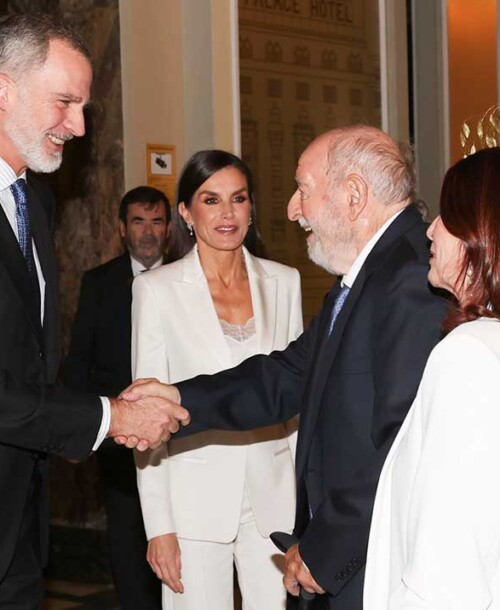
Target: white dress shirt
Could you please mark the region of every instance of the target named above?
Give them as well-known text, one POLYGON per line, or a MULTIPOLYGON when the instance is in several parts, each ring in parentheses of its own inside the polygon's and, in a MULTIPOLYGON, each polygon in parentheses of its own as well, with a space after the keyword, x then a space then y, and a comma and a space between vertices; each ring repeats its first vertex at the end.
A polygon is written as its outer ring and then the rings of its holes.
POLYGON ((340 286, 346 286, 351 289, 365 261, 381 237, 398 216, 402 213, 405 208, 403 208, 390 217, 372 237, 361 251, 355 260, 347 274, 344 275, 340 286))
POLYGON ((160 257, 152 266, 148 268, 144 266, 142 262, 141 262, 136 259, 130 253, 132 273, 134 278, 140 274, 140 273, 160 267, 163 263, 163 257, 160 257))
MULTIPOLYGON (((26 170, 17 176, 13 169, 0 157, 0 204, 18 241, 19 237, 16 215, 16 203, 10 187, 17 179, 21 178, 26 181, 26 170)), ((43 326, 44 308, 45 283, 34 240, 32 245, 37 275, 39 283, 41 308, 40 315, 41 323, 43 326)))

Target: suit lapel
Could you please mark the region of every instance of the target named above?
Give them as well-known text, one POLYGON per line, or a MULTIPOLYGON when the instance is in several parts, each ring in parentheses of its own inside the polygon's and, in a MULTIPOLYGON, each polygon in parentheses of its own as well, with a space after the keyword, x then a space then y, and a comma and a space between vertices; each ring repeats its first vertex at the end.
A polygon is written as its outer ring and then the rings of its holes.
POLYGON ((131 291, 132 283, 134 278, 132 270, 132 264, 130 255, 127 251, 118 258, 118 264, 114 278, 116 282, 115 289, 119 289, 123 294, 127 293, 129 295, 131 304, 131 291))
MULTIPOLYGON (((45 297, 44 310, 45 314, 50 311, 54 301, 57 301, 57 270, 55 256, 50 233, 48 219, 41 202, 33 187, 28 182, 28 202, 30 213, 33 237, 45 284, 45 297)), ((43 318, 47 318, 46 314, 43 318)))
MULTIPOLYGON (((194 336, 203 337, 208 353, 212 353, 223 369, 231 367, 231 358, 230 351, 223 333, 211 295, 208 284, 200 263, 196 246, 182 260, 182 279, 177 284, 177 289, 181 290, 180 297, 186 312, 186 318, 196 331, 194 336)), ((190 329, 186 329, 187 337, 191 333, 190 329)))
POLYGON ((34 297, 31 281, 25 261, 20 249, 19 244, 1 205, 0 208, 0 260, 9 275, 13 285, 18 294, 29 321, 40 342, 42 342, 42 333, 40 319, 40 312, 37 307, 36 301, 34 297))
POLYGON ((382 235, 368 256, 359 273, 335 322, 334 328, 330 337, 326 338, 327 330, 334 301, 340 290, 340 282, 338 282, 325 302, 323 318, 319 327, 315 360, 312 367, 312 377, 307 390, 309 398, 306 412, 307 416, 301 418, 301 430, 299 435, 297 453, 297 472, 299 477, 306 463, 308 448, 312 439, 320 408, 327 408, 331 405, 323 405, 323 396, 327 380, 341 344, 344 331, 359 298, 368 279, 389 253, 398 238, 410 229, 414 224, 422 222, 421 216, 413 205, 409 205, 393 222, 382 235))
POLYGON ((340 346, 346 325, 365 284, 365 273, 363 267, 352 287, 342 308, 338 315, 331 335, 327 337, 333 305, 340 291, 340 280, 336 283, 325 303, 323 318, 320 325, 315 361, 312 368, 313 373, 308 389, 309 398, 306 417, 301 418, 300 431, 297 452, 297 470, 299 477, 306 463, 307 449, 313 435, 320 409, 323 405, 322 400, 327 380, 340 346))
POLYGON ((268 353, 273 350, 275 343, 275 338, 277 319, 277 276, 268 276, 264 269, 257 259, 251 256, 248 251, 244 248, 244 255, 248 273, 257 337, 257 347, 258 353, 268 353))

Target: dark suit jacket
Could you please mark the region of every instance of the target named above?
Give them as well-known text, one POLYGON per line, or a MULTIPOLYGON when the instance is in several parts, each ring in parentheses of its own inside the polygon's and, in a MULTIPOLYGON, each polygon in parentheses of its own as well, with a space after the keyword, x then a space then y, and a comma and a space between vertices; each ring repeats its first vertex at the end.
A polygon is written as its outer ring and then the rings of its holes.
MULTIPOLYGON (((131 383, 131 308, 133 275, 130 256, 128 252, 84 273, 82 280, 78 306, 73 324, 70 348, 64 367, 64 382, 72 389, 107 396, 116 396, 131 383)), ((122 492, 138 497, 135 466, 133 452, 115 444, 112 439, 107 439, 96 454, 105 486, 107 510, 114 513, 111 501, 122 502, 122 492), (115 499, 114 491, 119 494, 115 499)))
POLYGON ((361 608, 362 582, 372 508, 379 474, 388 449, 413 400, 429 353, 441 337, 440 324, 446 307, 445 302, 430 291, 427 281, 429 255, 424 223, 413 205, 398 216, 377 243, 365 262, 338 317, 331 336, 326 338, 333 303, 339 288, 334 286, 321 311, 302 335, 284 351, 251 358, 235 369, 212 376, 203 376, 179 384, 183 405, 191 411, 192 424, 180 433, 187 434, 206 428, 251 428, 285 420, 300 411, 300 419, 296 466, 298 499, 295 532, 301 538, 300 551, 313 576, 328 593, 320 602, 338 610, 361 608), (314 517, 309 518, 309 506, 314 517))
MULTIPOLYGON (((56 453, 65 457, 81 458, 89 454, 95 441, 102 417, 102 408, 98 398, 90 396, 77 396, 54 385, 59 364, 59 327, 56 265, 49 226, 52 220, 54 208, 53 198, 46 188, 28 177, 28 197, 33 235, 46 284, 43 329, 28 271, 16 238, 4 213, 0 207, 0 491, 0 579, 5 573, 13 555, 27 497, 33 477, 40 476, 45 479, 47 467, 45 459, 48 453, 56 453)), ((42 550, 46 551, 46 501, 42 498, 40 511, 42 542, 42 550)))
POLYGON ((71 345, 64 369, 64 378, 67 386, 77 390, 89 391, 102 395, 117 395, 131 383, 131 306, 132 294, 131 289, 133 278, 130 255, 126 253, 83 274, 79 302, 73 325, 71 345))

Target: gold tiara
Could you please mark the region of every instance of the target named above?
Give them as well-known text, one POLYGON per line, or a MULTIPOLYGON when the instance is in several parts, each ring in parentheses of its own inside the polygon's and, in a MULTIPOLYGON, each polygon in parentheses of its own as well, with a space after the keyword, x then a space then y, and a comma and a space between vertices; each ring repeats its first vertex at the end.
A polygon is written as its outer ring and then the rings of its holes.
POLYGON ((463 156, 466 157, 482 149, 496 147, 500 141, 500 108, 496 105, 492 105, 476 123, 476 117, 472 117, 463 122, 460 132, 460 141, 463 152, 463 156))

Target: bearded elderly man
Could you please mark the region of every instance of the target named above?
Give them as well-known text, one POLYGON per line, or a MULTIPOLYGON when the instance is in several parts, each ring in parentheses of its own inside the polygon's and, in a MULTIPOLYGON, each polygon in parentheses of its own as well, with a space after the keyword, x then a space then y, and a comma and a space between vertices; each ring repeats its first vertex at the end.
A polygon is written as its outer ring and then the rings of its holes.
MULTIPOLYGON (((312 607, 336 610, 361 610, 362 588, 371 512, 380 470, 391 443, 412 402, 429 353, 440 337, 440 323, 445 311, 445 302, 430 291, 427 281, 429 255, 425 224, 413 203, 414 175, 411 156, 387 135, 374 128, 357 126, 334 130, 316 138, 300 157, 296 177, 298 187, 288 204, 288 217, 306 229, 309 255, 316 264, 341 277, 329 293, 322 308, 303 335, 283 351, 250 358, 235 369, 169 386, 151 382, 147 388, 181 403, 191 412, 192 424, 180 434, 213 428, 247 429, 283 421, 300 412, 296 468, 298 501, 294 534, 299 541, 286 554, 285 586, 292 595, 297 595, 300 587, 317 594, 312 607)), ((129 396, 139 396, 144 388, 137 386, 129 396)))
POLYGON ((88 52, 83 43, 73 32, 45 16, 22 15, 9 17, 0 22, 0 326, 2 335, 0 347, 0 495, 2 499, 0 525, 0 608, 26 610, 42 608, 42 568, 47 550, 48 514, 46 480, 49 453, 71 458, 82 458, 98 447, 105 436, 123 435, 126 445, 142 448, 158 444, 179 427, 176 418, 187 420, 187 414, 182 408, 174 409, 163 400, 145 397, 136 403, 73 393, 54 387, 59 361, 56 264, 51 239, 54 205, 50 193, 27 172, 28 168, 37 172, 54 172, 61 164, 64 142, 85 132, 83 109, 89 98, 92 73, 88 52))

